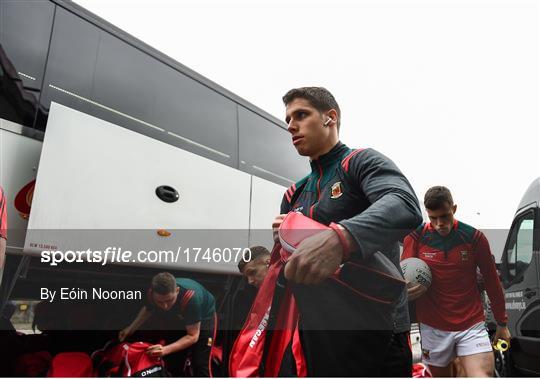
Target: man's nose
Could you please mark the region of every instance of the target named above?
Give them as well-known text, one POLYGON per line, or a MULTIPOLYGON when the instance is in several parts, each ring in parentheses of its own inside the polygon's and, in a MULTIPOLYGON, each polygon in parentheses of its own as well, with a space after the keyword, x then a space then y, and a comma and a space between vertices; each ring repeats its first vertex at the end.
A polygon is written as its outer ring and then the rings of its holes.
POLYGON ((255 278, 251 277, 249 278, 248 279, 248 284, 250 285, 254 285, 255 281, 255 278))
POLYGON ((287 130, 292 134, 297 131, 298 131, 298 127, 297 123, 293 120, 290 120, 288 126, 287 125, 287 130))

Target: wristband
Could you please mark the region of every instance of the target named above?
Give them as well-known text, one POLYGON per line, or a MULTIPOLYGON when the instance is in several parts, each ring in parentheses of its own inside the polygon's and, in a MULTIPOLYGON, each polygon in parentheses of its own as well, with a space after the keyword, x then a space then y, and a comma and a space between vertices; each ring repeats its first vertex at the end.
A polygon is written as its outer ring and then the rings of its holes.
POLYGON ((497 322, 497 326, 502 327, 507 327, 507 323, 505 322, 497 322))
POLYGON ((338 224, 332 222, 329 226, 337 235, 342 246, 343 250, 343 257, 342 262, 345 262, 349 260, 352 252, 351 251, 350 246, 346 237, 343 230, 342 230, 338 224))

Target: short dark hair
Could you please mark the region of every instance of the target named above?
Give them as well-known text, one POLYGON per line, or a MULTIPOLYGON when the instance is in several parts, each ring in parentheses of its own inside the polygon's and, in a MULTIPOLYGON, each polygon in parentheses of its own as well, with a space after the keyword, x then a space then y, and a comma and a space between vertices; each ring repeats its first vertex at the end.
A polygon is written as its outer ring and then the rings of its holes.
POLYGON ((427 209, 432 210, 436 210, 442 208, 447 204, 453 207, 454 203, 453 198, 451 193, 449 189, 443 186, 436 186, 429 188, 425 195, 424 200, 424 204, 427 209))
POLYGON ((249 262, 253 261, 262 257, 270 256, 271 254, 268 249, 263 246, 255 246, 248 248, 251 252, 249 259, 250 260, 241 259, 238 263, 238 269, 242 274, 245 267, 249 262))
POLYGON ((316 109, 322 113, 331 109, 335 109, 338 115, 337 126, 339 132, 341 117, 341 112, 338 104, 331 92, 323 87, 301 87, 299 88, 294 88, 290 90, 284 95, 282 99, 285 106, 297 98, 301 98, 306 100, 316 109))
POLYGON ((157 274, 152 278, 151 283, 151 290, 156 293, 162 295, 166 295, 175 292, 177 286, 175 277, 170 273, 166 272, 162 272, 157 274))

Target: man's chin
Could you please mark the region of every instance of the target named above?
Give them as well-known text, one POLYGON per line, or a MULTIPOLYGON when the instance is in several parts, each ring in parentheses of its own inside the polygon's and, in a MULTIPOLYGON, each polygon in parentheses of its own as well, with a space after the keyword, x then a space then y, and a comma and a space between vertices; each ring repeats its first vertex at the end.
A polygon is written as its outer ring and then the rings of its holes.
POLYGON ((299 146, 295 146, 295 147, 297 151, 300 156, 310 156, 309 152, 305 149, 299 146))

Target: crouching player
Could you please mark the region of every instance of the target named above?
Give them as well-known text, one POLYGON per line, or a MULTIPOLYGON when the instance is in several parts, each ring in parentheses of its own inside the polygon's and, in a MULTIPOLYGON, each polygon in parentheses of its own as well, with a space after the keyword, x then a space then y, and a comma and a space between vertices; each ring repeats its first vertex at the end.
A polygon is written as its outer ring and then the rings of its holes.
POLYGON ((192 349, 192 360, 195 377, 209 377, 211 373, 210 362, 211 350, 215 335, 216 324, 215 303, 214 296, 200 284, 194 280, 182 278, 175 278, 171 273, 163 272, 153 277, 148 294, 147 304, 141 310, 133 322, 119 333, 119 339, 122 341, 137 330, 152 316, 165 318, 172 316, 184 321, 187 334, 176 341, 165 346, 158 344, 149 347, 147 353, 153 356, 164 356, 187 349, 192 349))

